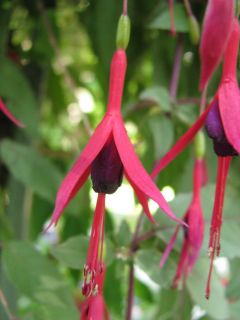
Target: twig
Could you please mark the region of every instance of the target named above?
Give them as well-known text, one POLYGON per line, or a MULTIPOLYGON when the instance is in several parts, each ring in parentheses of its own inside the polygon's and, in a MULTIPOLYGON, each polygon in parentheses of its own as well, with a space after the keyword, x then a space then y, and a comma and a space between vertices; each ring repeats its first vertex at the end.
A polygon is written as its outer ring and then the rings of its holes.
POLYGON ((168 225, 170 226, 160 226, 149 230, 134 239, 131 244, 131 250, 133 253, 137 251, 142 242, 146 241, 150 239, 155 236, 157 232, 162 231, 174 229, 175 228, 174 224, 173 226, 168 225))
MULTIPOLYGON (((56 55, 58 65, 62 72, 64 79, 65 82, 69 88, 73 93, 75 93, 77 86, 69 71, 65 65, 65 64, 62 58, 61 51, 58 45, 56 37, 53 31, 52 27, 45 9, 44 5, 41 0, 37 2, 37 7, 40 13, 41 13, 42 19, 43 24, 46 29, 48 36, 49 42, 56 55)), ((84 112, 81 112, 82 121, 87 134, 91 137, 92 129, 90 123, 88 119, 88 118, 84 112)))
POLYGON ((127 307, 126 316, 126 320, 131 320, 132 318, 132 311, 134 296, 134 262, 132 261, 130 266, 129 275, 129 280, 127 301, 127 307))
POLYGON ((76 153, 73 151, 68 152, 64 151, 58 151, 52 150, 42 145, 38 146, 40 147, 36 146, 36 147, 41 153, 42 154, 46 156, 58 159, 60 158, 63 159, 68 159, 66 160, 72 159, 75 155, 76 157, 76 153))
MULTIPOLYGON (((137 110, 139 110, 147 108, 151 108, 156 106, 156 101, 148 99, 143 99, 145 100, 141 100, 135 104, 131 105, 129 108, 125 109, 124 110, 123 114, 124 118, 130 117, 129 116, 129 115, 137 110)), ((176 99, 174 104, 177 106, 186 105, 193 105, 191 104, 199 105, 201 101, 201 99, 200 98, 192 97, 187 97, 185 98, 176 99)))
POLYGON ((0 301, 9 319, 10 320, 17 320, 17 319, 11 312, 9 308, 7 300, 2 290, 0 288, 0 301))
POLYGON ((176 49, 175 53, 174 64, 173 66, 171 80, 169 90, 169 94, 173 103, 175 103, 176 99, 177 92, 179 81, 181 67, 181 63, 183 51, 183 41, 181 36, 182 35, 178 36, 176 49))
POLYGON ((187 105, 191 104, 189 105, 194 104, 199 105, 201 101, 199 98, 193 97, 186 97, 188 98, 183 98, 176 100, 175 104, 180 106, 181 105, 187 105))

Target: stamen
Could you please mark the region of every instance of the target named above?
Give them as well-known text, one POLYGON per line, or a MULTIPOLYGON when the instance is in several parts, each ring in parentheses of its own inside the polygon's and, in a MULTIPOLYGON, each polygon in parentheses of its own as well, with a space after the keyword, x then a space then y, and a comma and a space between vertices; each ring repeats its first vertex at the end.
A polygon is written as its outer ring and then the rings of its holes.
POLYGON ((92 269, 92 271, 87 264, 86 266, 85 264, 84 271, 84 283, 82 287, 82 292, 84 296, 89 297, 94 292, 95 288, 96 271, 92 269))
MULTIPOLYGON (((207 283, 206 287, 205 294, 206 299, 209 299, 210 295, 211 287, 211 280, 213 265, 214 258, 215 254, 215 240, 214 243, 213 244, 214 246, 209 248, 208 253, 210 260, 210 266, 208 276, 207 283)), ((215 239, 215 235, 214 238, 215 239)))
POLYGON ((84 296, 88 297, 97 295, 99 291, 99 286, 98 281, 99 275, 101 276, 103 269, 103 265, 102 258, 103 252, 104 230, 105 203, 105 194, 99 194, 98 196, 95 213, 94 214, 93 223, 91 232, 89 248, 88 247, 87 261, 84 267, 84 282, 82 288, 82 292, 84 296))
POLYGON ((208 250, 208 254, 211 260, 206 289, 206 298, 208 299, 210 295, 210 285, 213 265, 214 257, 220 255, 220 240, 222 221, 222 213, 224 202, 224 197, 228 172, 232 157, 218 157, 218 168, 216 185, 214 206, 211 223, 210 232, 210 236, 208 250))

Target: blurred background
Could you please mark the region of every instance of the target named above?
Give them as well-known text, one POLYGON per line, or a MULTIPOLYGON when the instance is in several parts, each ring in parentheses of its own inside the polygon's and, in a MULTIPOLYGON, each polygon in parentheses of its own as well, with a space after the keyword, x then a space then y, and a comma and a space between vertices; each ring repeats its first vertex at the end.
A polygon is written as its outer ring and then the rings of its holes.
MULTIPOLYGON (((89 137, 105 112, 107 97, 110 61, 115 48, 115 37, 117 24, 122 8, 122 0, 0 0, 0 95, 11 112, 26 125, 26 129, 18 129, 1 113, 0 118, 0 320, 75 320, 81 318, 77 307, 81 302, 82 273, 86 255, 91 224, 96 198, 89 181, 66 209, 57 227, 49 230, 46 234, 42 232, 52 213, 57 190, 63 178, 86 144, 89 137)), ((154 203, 149 204, 159 225, 155 228, 145 217, 141 218, 140 240, 133 250, 132 245, 134 231, 141 215, 141 208, 134 196, 133 190, 125 180, 116 193, 107 197, 105 256, 107 271, 104 293, 111 318, 115 320, 126 319, 129 271, 134 265, 134 303, 132 313, 132 320, 233 319, 239 319, 240 309, 240 215, 240 161, 236 158, 232 163, 225 200, 221 256, 215 263, 211 297, 208 302, 203 296, 209 265, 207 250, 210 217, 213 204, 217 160, 208 141, 206 159, 209 172, 209 182, 202 192, 205 221, 205 237, 199 261, 185 285, 176 290, 172 289, 172 280, 176 271, 183 234, 179 233, 179 239, 164 269, 159 269, 159 261, 175 227, 174 223, 158 210, 154 203)), ((173 37, 170 32, 168 1, 129 0, 129 13, 132 23, 131 40, 127 51, 128 61, 127 75, 123 101, 123 113, 127 131, 145 168, 150 173, 156 160, 162 156, 198 117, 200 96, 198 90, 199 68, 198 45, 191 43, 188 16, 182 1, 175 1, 175 19, 177 35, 173 37), (180 80, 173 83, 173 73, 176 69, 180 80)), ((192 186, 193 149, 191 145, 167 168, 158 176, 157 183, 176 214, 181 218, 190 203, 192 186)), ((207 1, 191 1, 193 13, 201 26, 207 1)), ((209 90, 209 98, 213 97, 221 73, 217 71, 209 90)))

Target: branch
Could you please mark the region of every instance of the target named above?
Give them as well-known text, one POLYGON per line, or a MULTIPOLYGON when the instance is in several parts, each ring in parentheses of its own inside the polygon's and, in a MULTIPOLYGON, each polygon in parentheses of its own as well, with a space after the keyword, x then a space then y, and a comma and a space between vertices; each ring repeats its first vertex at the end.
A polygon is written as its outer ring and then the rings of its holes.
POLYGON ((128 0, 123 0, 123 15, 128 15, 128 0))
POLYGON ((134 264, 132 260, 130 267, 129 274, 129 283, 128 290, 127 303, 126 320, 131 320, 132 318, 132 311, 134 296, 134 264))
POLYGON ((18 320, 17 317, 14 316, 11 312, 9 308, 7 300, 2 290, 0 288, 0 301, 6 313, 8 318, 10 319, 8 320, 18 320))

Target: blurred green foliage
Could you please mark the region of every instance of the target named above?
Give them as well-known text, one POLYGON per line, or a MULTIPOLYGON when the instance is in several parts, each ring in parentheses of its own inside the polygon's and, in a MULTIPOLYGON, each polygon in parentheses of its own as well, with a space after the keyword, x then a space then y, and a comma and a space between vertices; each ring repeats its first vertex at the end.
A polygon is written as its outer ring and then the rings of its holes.
MULTIPOLYGON (((121 13, 121 1, 111 0, 36 0, 1 0, 0 5, 0 94, 13 114, 26 125, 25 129, 16 129, 1 113, 0 124, 0 296, 3 292, 8 305, 0 297, 0 320, 10 319, 10 313, 23 320, 75 320, 80 318, 74 301, 80 296, 82 276, 93 209, 91 186, 88 182, 65 211, 55 232, 45 235, 42 231, 53 210, 56 191, 62 179, 87 142, 89 135, 89 127, 95 128, 104 113, 106 105, 110 60, 115 48, 115 35, 118 19, 121 13)), ((224 224, 222 234, 222 256, 227 257, 230 264, 229 286, 224 286, 222 277, 214 273, 211 298, 208 302, 204 297, 204 288, 208 272, 207 245, 210 219, 213 203, 216 168, 216 159, 208 142, 207 157, 210 184, 203 192, 203 204, 206 222, 205 231, 206 235, 199 262, 189 278, 186 286, 178 290, 172 290, 171 285, 179 256, 182 234, 164 269, 159 269, 159 259, 176 225, 159 212, 155 213, 159 225, 151 237, 141 243, 134 251, 129 252, 137 217, 136 213, 121 219, 109 208, 106 221, 106 254, 107 272, 105 288, 105 298, 113 320, 124 319, 127 299, 129 265, 133 262, 137 270, 145 273, 136 272, 133 319, 179 320, 184 319, 239 319, 240 309, 240 280, 238 272, 240 264, 240 220, 238 215, 240 188, 239 178, 240 165, 238 159, 234 160, 229 177, 224 214, 224 224)), ((127 51, 128 66, 123 105, 123 112, 132 141, 136 144, 136 151, 149 172, 154 162, 162 156, 197 117, 199 96, 198 88, 199 66, 198 47, 191 44, 185 7, 179 1, 175 8, 177 37, 172 37, 169 32, 170 25, 167 1, 159 1, 129 0, 129 13, 132 23, 131 40, 127 51), (179 84, 175 99, 169 90, 175 53, 181 47, 181 68, 179 84)), ((193 151, 191 146, 160 174, 157 181, 159 188, 170 185, 178 195, 171 204, 179 218, 183 215, 190 201, 192 182, 193 151)), ((206 1, 191 1, 193 12, 201 25, 206 1)), ((139 234, 153 231, 153 227, 145 217, 139 234)), ((213 95, 219 78, 217 73, 210 86, 209 95, 213 95)))

